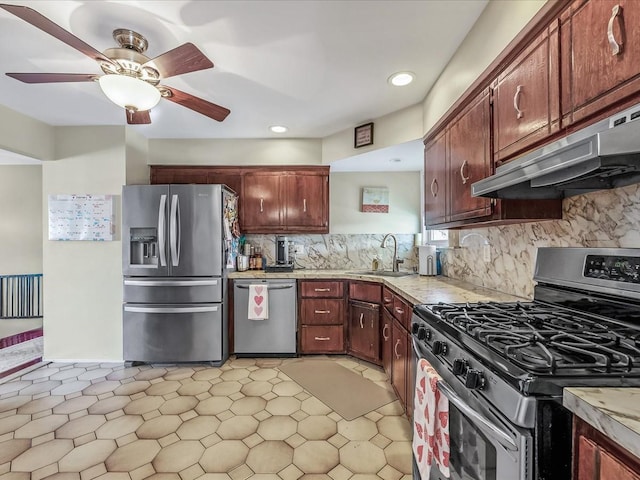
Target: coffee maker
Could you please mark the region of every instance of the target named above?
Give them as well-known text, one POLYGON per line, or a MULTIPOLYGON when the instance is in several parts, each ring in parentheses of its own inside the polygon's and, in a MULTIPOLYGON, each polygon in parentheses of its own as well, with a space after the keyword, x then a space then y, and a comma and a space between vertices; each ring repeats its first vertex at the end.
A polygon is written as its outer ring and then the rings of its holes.
POLYGON ((289 253, 289 239, 285 236, 276 236, 276 265, 291 265, 289 253))

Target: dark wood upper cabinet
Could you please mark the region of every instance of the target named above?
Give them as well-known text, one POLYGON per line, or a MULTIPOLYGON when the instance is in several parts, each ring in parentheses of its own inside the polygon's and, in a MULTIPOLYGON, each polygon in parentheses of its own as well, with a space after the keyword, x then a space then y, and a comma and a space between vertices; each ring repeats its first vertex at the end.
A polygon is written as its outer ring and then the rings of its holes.
POLYGON ((282 207, 281 176, 273 172, 252 172, 244 175, 243 184, 243 190, 241 195, 243 207, 242 208, 241 229, 244 232, 250 233, 254 231, 265 232, 279 229, 282 224, 282 207))
POLYGON ((449 127, 449 168, 450 220, 453 221, 486 216, 491 214, 491 204, 490 199, 482 197, 472 197, 471 192, 471 184, 488 176, 491 172, 490 124, 491 115, 490 95, 488 89, 472 102, 469 106, 449 127))
POLYGON ((210 166, 151 166, 151 184, 177 184, 194 183, 225 184, 239 195, 239 210, 241 230, 245 233, 329 233, 329 167, 302 166, 252 167, 210 166))
POLYGON ((493 116, 494 160, 498 163, 541 142, 559 129, 560 106, 559 101, 560 78, 559 73, 559 45, 558 22, 554 21, 551 26, 545 29, 498 77, 493 85, 493 116))
POLYGON ((618 105, 622 108, 639 101, 640 81, 640 3, 636 0, 580 0, 575 2, 561 15, 561 40, 563 89, 562 90, 562 107, 563 123, 567 125, 587 119, 618 105))
POLYGON ((425 218, 426 225, 433 225, 442 224, 448 221, 447 212, 447 181, 448 177, 447 144, 448 139, 447 130, 443 131, 431 141, 425 145, 424 174, 425 181, 424 196, 425 218))

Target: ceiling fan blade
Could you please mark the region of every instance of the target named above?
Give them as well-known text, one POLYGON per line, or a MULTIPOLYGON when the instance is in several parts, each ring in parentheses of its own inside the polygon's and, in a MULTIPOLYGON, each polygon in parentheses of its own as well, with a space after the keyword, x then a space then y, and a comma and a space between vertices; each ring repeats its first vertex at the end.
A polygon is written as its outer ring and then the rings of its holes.
POLYGON ((25 83, 33 84, 44 83, 80 82, 90 82, 95 80, 98 76, 94 74, 81 74, 59 73, 7 73, 6 75, 25 83))
POLYGON ((168 78, 177 75, 211 68, 215 65, 192 43, 186 43, 154 58, 148 61, 143 67, 148 66, 154 68, 160 72, 162 78, 168 78))
POLYGON ((230 112, 229 109, 207 101, 203 99, 181 91, 165 85, 163 87, 170 91, 171 95, 164 98, 181 105, 220 122, 226 118, 230 112))
POLYGON ((31 8, 24 6, 0 4, 1 8, 11 13, 72 47, 91 58, 95 60, 113 64, 113 62, 107 57, 69 32, 31 8))
POLYGON ((131 111, 125 109, 127 120, 127 124, 151 124, 150 111, 131 111))

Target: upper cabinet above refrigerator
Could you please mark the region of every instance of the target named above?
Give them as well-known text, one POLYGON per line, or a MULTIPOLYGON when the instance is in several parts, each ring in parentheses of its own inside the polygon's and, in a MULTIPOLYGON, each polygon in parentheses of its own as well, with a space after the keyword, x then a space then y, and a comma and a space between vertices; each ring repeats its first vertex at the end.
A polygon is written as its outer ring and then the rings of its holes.
POLYGON ((167 276, 178 277, 221 276, 226 265, 228 247, 222 215, 224 201, 234 195, 221 185, 138 185, 123 187, 123 275, 128 276, 167 276))

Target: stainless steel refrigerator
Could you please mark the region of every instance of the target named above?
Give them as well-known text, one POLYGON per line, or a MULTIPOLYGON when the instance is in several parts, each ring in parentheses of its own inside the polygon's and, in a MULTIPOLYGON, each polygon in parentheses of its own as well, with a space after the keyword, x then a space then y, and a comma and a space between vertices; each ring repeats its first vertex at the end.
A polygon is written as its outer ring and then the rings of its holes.
POLYGON ((215 365, 221 364, 228 358, 227 307, 227 270, 233 268, 232 248, 236 199, 234 193, 223 185, 137 185, 123 187, 123 230, 122 234, 124 287, 123 324, 123 352, 125 363, 209 362, 215 365))

